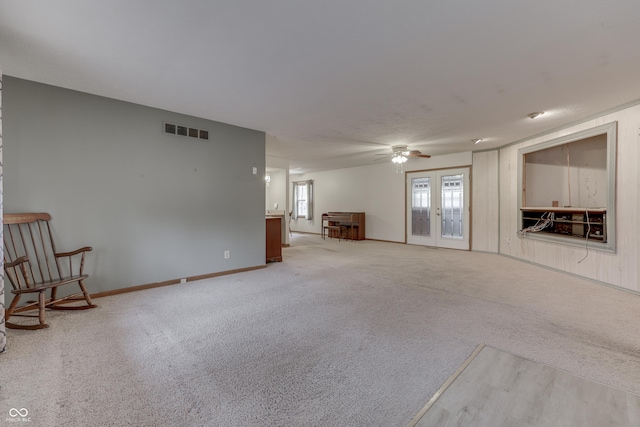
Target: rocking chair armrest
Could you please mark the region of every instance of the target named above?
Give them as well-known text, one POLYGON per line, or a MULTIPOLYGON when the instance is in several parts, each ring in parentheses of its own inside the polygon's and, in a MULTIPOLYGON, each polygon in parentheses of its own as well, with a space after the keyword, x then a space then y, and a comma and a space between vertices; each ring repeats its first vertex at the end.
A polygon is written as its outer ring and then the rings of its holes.
POLYGON ((84 247, 71 252, 60 253, 56 253, 55 256, 56 258, 73 256, 81 253, 84 252, 92 251, 92 247, 84 247))
POLYGON ((4 268, 11 268, 21 264, 29 261, 29 260, 28 256, 22 256, 18 258, 15 261, 11 262, 4 263, 4 268))

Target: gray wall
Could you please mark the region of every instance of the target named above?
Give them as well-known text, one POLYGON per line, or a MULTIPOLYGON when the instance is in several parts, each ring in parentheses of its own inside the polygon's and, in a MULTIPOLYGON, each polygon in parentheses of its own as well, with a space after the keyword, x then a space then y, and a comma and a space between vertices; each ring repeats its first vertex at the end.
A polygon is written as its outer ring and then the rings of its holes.
POLYGON ((86 266, 91 277, 87 282, 91 293, 260 265, 265 263, 264 177, 265 171, 265 133, 225 124, 5 76, 3 93, 4 109, 5 212, 45 211, 51 213, 60 250, 71 250, 84 245, 94 247, 86 266), (164 121, 209 130, 210 139, 206 140, 163 134, 164 121), (231 257, 225 260, 223 255, 229 249, 231 257))

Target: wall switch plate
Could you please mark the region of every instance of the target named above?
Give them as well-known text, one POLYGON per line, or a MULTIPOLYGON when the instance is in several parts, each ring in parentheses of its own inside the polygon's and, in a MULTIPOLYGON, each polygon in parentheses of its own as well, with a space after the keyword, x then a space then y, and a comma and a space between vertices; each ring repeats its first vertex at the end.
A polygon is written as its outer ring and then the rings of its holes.
POLYGON ((257 175, 257 167, 253 167, 253 174, 256 175, 257 175))
POLYGON ((229 259, 230 257, 230 252, 231 251, 227 250, 225 251, 224 252, 224 259, 229 259))

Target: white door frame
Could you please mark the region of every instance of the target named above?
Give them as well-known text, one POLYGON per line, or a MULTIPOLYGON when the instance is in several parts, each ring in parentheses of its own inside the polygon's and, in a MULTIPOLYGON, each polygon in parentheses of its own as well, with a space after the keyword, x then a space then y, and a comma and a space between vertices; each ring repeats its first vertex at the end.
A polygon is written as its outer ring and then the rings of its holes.
POLYGON ((470 196, 471 192, 470 183, 470 166, 456 168, 438 169, 406 173, 405 188, 406 199, 405 204, 405 243, 410 244, 466 250, 470 250, 470 196), (442 193, 442 178, 450 175, 463 175, 462 188, 463 192, 462 211, 461 237, 455 237, 443 235, 442 230, 442 212, 443 208, 442 193), (430 212, 429 232, 424 235, 414 235, 412 231, 412 179, 425 178, 430 179, 430 201, 427 208, 430 212))

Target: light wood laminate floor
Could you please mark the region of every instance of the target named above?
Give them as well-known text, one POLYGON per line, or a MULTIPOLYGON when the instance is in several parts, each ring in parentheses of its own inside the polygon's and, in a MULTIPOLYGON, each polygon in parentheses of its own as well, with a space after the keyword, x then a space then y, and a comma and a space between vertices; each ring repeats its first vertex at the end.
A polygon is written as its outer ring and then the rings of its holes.
POLYGON ((415 417, 409 425, 422 427, 429 426, 443 427, 448 426, 561 426, 565 427, 580 426, 640 426, 640 396, 623 391, 538 363, 486 346, 480 346, 465 363, 415 417))

